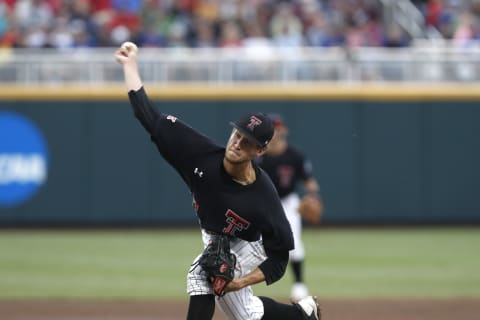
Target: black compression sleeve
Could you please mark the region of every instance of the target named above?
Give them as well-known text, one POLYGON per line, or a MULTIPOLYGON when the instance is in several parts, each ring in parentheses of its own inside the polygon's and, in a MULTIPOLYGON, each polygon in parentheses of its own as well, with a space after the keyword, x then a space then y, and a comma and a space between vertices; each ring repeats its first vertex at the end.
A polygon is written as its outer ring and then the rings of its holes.
POLYGON ((159 112, 154 108, 153 103, 149 99, 145 91, 143 85, 138 91, 130 90, 128 94, 131 105, 134 111, 135 116, 141 123, 146 130, 151 134, 152 134, 155 124, 155 123, 159 116, 159 112))
POLYGON ((284 274, 288 264, 289 255, 289 251, 276 251, 274 252, 267 252, 268 257, 263 263, 259 265, 259 267, 265 275, 265 282, 269 285, 275 282, 281 278, 284 274))

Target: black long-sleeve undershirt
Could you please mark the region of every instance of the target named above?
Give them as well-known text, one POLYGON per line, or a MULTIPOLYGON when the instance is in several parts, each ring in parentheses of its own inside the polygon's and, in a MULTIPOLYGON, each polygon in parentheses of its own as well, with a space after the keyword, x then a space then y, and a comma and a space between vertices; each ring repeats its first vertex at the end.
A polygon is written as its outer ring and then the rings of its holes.
POLYGON ((135 116, 149 133, 152 134, 155 126, 155 124, 160 115, 153 105, 153 104, 147 96, 143 86, 137 91, 131 90, 128 93, 128 94, 131 105, 134 111, 135 116))

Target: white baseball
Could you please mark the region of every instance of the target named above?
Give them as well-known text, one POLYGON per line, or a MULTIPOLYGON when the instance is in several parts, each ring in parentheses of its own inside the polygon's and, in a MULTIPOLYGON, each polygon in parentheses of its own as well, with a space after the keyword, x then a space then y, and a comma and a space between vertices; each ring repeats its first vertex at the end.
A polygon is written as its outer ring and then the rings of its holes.
POLYGON ((121 48, 125 49, 129 53, 131 52, 135 54, 138 52, 138 48, 136 44, 132 42, 128 41, 126 42, 124 42, 121 46, 121 48))

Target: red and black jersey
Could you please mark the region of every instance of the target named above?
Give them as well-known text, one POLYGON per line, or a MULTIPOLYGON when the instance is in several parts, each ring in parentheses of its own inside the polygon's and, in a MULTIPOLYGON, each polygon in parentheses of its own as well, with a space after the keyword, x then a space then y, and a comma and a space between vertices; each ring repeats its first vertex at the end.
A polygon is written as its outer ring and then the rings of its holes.
POLYGON ((266 154, 259 158, 257 162, 269 175, 277 190, 280 198, 283 198, 291 193, 296 191, 296 188, 299 182, 304 181, 312 177, 312 167, 310 163, 300 151, 288 145, 286 150, 281 155, 273 156, 266 154))
POLYGON ((277 280, 283 275, 288 259, 288 251, 293 249, 293 239, 289 223, 285 216, 280 200, 274 186, 266 173, 254 163, 257 181, 248 185, 242 185, 234 181, 225 170, 223 164, 225 148, 215 144, 212 140, 196 131, 174 116, 162 114, 152 106, 143 88, 138 91, 129 91, 129 97, 137 117, 150 134, 151 138, 166 161, 177 171, 189 188, 194 198, 194 205, 201 227, 208 231, 226 234, 248 241, 258 241, 261 237, 268 258, 260 267, 265 274, 267 283, 271 283, 277 280))

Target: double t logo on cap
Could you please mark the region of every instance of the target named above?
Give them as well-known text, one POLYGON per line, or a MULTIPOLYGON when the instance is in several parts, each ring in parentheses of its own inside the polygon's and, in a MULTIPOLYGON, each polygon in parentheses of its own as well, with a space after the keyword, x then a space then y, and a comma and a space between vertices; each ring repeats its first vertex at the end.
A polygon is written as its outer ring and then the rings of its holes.
POLYGON ((255 116, 253 114, 250 118, 250 121, 246 128, 249 128, 252 132, 254 129, 254 128, 262 123, 262 121, 255 116))

